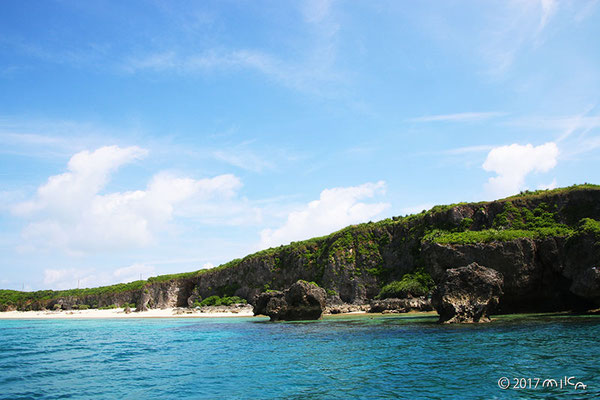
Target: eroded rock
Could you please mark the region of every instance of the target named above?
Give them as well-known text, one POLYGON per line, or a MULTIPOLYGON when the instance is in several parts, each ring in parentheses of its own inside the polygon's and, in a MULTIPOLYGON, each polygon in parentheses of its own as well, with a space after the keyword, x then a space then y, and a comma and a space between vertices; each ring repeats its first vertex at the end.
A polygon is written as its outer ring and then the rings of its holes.
POLYGON ((465 267, 448 269, 433 294, 432 299, 433 306, 440 316, 439 323, 456 323, 489 322, 489 315, 493 313, 499 302, 499 298, 503 293, 503 275, 494 269, 483 267, 476 263, 472 263, 465 267))
POLYGON ((269 316, 271 321, 284 320, 288 321, 303 320, 315 320, 320 318, 325 308, 326 300, 326 294, 325 290, 312 283, 300 280, 295 283, 283 292, 279 291, 274 291, 263 293, 258 297, 253 311, 256 316, 260 314, 269 316))
POLYGON ((430 300, 423 296, 421 297, 391 298, 371 301, 369 312, 374 313, 382 312, 381 313, 393 311, 400 313, 411 311, 431 311, 433 308, 430 300))

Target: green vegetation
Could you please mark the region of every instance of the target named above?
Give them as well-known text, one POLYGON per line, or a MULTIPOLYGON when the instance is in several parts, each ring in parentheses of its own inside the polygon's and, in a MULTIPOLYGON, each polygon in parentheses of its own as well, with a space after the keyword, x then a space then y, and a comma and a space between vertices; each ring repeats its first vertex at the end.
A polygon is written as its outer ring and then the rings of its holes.
POLYGON ((316 282, 312 281, 309 282, 304 280, 300 280, 297 282, 301 282, 309 284, 314 286, 319 287, 319 286, 316 282))
POLYGON ((479 230, 466 230, 473 225, 473 220, 469 218, 464 218, 457 229, 451 231, 447 230, 434 229, 430 231, 423 237, 423 241, 430 241, 441 244, 462 244, 483 243, 508 241, 523 238, 537 239, 551 236, 568 237, 574 233, 574 229, 564 224, 558 222, 559 218, 557 212, 550 211, 551 207, 544 202, 540 203, 532 210, 525 207, 518 207, 511 201, 505 201, 503 211, 495 216, 493 220, 492 228, 479 230))
POLYGON ((568 228, 541 228, 534 230, 526 230, 508 229, 504 230, 490 229, 478 231, 450 232, 435 230, 424 237, 424 240, 432 241, 441 244, 463 244, 484 243, 509 241, 517 239, 526 238, 534 239, 552 236, 568 236, 573 233, 573 230, 568 228))
POLYGON ((583 184, 577 184, 566 187, 553 189, 531 191, 527 190, 525 191, 521 191, 520 194, 508 197, 504 200, 512 199, 510 200, 518 199, 529 198, 527 199, 536 198, 540 198, 545 197, 551 195, 568 193, 574 190, 584 190, 588 189, 593 190, 600 190, 600 185, 585 183, 583 184))
POLYGON ((235 296, 230 297, 224 296, 226 297, 220 297, 215 295, 207 298, 203 300, 199 303, 199 306, 229 306, 233 304, 247 304, 247 301, 245 299, 235 296))
POLYGON ((402 297, 411 296, 415 297, 418 296, 425 296, 434 288, 434 282, 430 275, 421 268, 411 273, 404 274, 400 281, 394 281, 384 286, 381 290, 377 298, 381 299, 402 297))
POLYGON ((600 222, 590 218, 583 218, 580 222, 578 228, 578 232, 585 234, 591 234, 597 236, 595 237, 600 237, 600 222))

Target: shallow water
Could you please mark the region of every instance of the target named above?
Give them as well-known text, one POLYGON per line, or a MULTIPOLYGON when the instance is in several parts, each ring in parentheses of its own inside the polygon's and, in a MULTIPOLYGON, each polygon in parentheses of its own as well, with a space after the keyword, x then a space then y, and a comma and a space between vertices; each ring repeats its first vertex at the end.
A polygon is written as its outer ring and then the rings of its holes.
POLYGON ((470 399, 515 398, 600 398, 600 316, 505 316, 490 324, 472 325, 438 325, 432 315, 405 315, 391 317, 373 316, 329 317, 321 321, 298 323, 270 323, 260 318, 189 319, 71 320, 0 320, 0 399, 176 399, 283 398, 287 399, 356 398, 451 398, 470 399), (499 389, 497 380, 507 376, 514 386, 514 378, 541 378, 537 389, 499 389), (584 390, 576 391, 572 388, 542 388, 542 381, 550 377, 558 381, 566 375, 589 386, 584 390))

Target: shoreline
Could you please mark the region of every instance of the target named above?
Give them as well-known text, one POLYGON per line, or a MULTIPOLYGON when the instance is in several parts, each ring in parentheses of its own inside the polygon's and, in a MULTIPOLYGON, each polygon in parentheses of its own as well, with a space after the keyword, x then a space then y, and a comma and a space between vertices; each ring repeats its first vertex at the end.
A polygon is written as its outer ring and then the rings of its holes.
MULTIPOLYGON (((135 312, 127 313, 121 308, 105 310, 91 309, 86 310, 34 311, 12 311, 0 312, 0 320, 45 320, 68 319, 132 319, 165 318, 242 318, 255 317, 251 307, 240 308, 227 310, 219 309, 213 311, 179 308, 152 309, 144 312, 135 312)), ((332 313, 323 314, 323 318, 332 318, 363 315, 367 316, 397 316, 421 314, 425 316, 430 315, 438 315, 434 312, 411 311, 406 313, 371 313, 364 311, 348 311, 350 312, 330 314, 332 313)))
POLYGON ((125 313, 122 308, 105 310, 91 309, 86 310, 36 311, 12 311, 0 312, 0 320, 42 319, 124 319, 147 318, 213 318, 236 317, 254 317, 252 309, 247 307, 238 309, 234 311, 202 311, 191 309, 173 308, 157 309, 153 309, 146 311, 125 313))

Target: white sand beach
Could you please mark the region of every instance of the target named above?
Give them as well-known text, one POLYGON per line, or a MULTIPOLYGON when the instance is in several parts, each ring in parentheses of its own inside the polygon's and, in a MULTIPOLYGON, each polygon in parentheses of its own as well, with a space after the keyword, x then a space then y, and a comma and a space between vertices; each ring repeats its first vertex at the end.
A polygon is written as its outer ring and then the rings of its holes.
POLYGON ((125 313, 123 308, 105 310, 91 309, 85 310, 53 311, 14 311, 0 312, 0 319, 97 319, 120 318, 202 318, 240 317, 249 317, 253 316, 252 307, 244 307, 235 309, 210 311, 191 309, 174 308, 158 309, 150 309, 149 311, 125 313))

